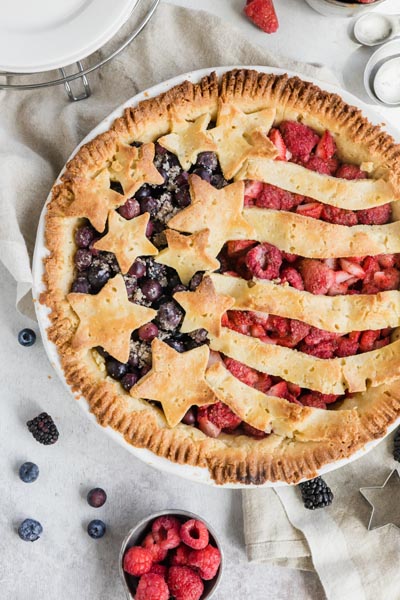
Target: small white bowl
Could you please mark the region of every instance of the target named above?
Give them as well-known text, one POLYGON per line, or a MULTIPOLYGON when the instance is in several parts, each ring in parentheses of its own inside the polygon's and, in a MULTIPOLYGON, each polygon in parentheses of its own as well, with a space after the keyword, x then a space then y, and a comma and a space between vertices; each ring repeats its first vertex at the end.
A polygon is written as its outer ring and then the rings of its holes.
POLYGON ((366 12, 371 9, 383 4, 387 0, 377 0, 374 2, 367 4, 363 4, 356 2, 343 2, 339 0, 306 0, 310 7, 324 16, 333 17, 352 17, 361 13, 366 12))
POLYGON ((394 39, 379 47, 372 55, 367 63, 364 72, 364 86, 369 97, 377 104, 389 107, 398 106, 397 104, 392 104, 382 101, 377 95, 375 91, 375 78, 380 68, 387 62, 392 59, 400 57, 400 39, 394 39))
POLYGON ((210 535, 210 540, 219 550, 221 557, 221 561, 218 572, 215 578, 209 581, 204 581, 204 591, 201 600, 209 600, 213 596, 217 589, 221 580, 224 560, 223 553, 216 534, 213 528, 200 516, 185 510, 180 510, 172 509, 158 512, 150 515, 139 522, 129 532, 122 543, 119 558, 119 571, 124 587, 127 600, 134 600, 133 592, 130 586, 129 578, 137 579, 125 573, 123 569, 123 561, 126 550, 140 543, 149 531, 151 523, 160 516, 172 515, 182 519, 182 523, 193 518, 204 523, 208 530, 210 535))

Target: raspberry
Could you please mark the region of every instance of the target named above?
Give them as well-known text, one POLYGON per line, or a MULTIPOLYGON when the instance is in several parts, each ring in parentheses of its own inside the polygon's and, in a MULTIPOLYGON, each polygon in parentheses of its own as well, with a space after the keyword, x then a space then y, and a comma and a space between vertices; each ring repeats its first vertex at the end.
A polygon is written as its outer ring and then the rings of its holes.
POLYGON ((394 290, 399 288, 400 282, 400 272, 395 268, 387 268, 382 271, 378 271, 373 274, 373 280, 380 290, 394 290))
POLYGON ((265 332, 264 328, 260 325, 259 324, 255 324, 250 327, 250 335, 253 337, 259 337, 257 338, 263 337, 265 336, 265 332))
POLYGON ((229 241, 227 244, 227 252, 228 256, 232 258, 236 258, 245 254, 249 250, 257 244, 257 241, 247 240, 239 240, 235 241, 229 241))
POLYGON ((168 550, 179 546, 180 542, 180 537, 179 532, 181 524, 177 518, 172 516, 161 516, 154 521, 152 525, 152 533, 157 544, 163 548, 168 550))
POLYGON ((231 329, 240 333, 247 335, 249 334, 250 327, 254 324, 249 312, 243 311, 228 311, 227 315, 228 317, 228 321, 227 326, 231 329))
POLYGON ((326 161, 332 158, 336 151, 336 145, 334 140, 332 136, 328 130, 326 130, 320 140, 318 144, 315 152, 316 156, 326 161))
POLYGON ((190 568, 185 566, 173 566, 169 568, 168 579, 168 585, 170 593, 176 600, 200 600, 204 590, 204 585, 199 575, 190 568))
POLYGON ((357 166, 352 164, 341 164, 336 173, 336 177, 345 179, 350 180, 359 179, 363 179, 367 178, 367 174, 363 171, 357 166))
POLYGON ((385 204, 380 206, 369 209, 361 210, 357 211, 358 223, 366 225, 379 225, 384 224, 390 221, 391 217, 391 208, 390 204, 385 204))
POLYGON ((160 546, 156 541, 153 534, 149 533, 144 539, 141 546, 149 550, 152 556, 154 562, 161 562, 166 558, 168 550, 160 546))
POLYGON ((258 27, 267 33, 273 33, 277 31, 279 24, 272 0, 252 0, 244 7, 244 11, 247 17, 258 27))
POLYGON ((238 379, 250 387, 254 387, 258 380, 258 376, 257 371, 233 359, 226 357, 224 360, 226 368, 238 379))
POLYGON ((255 200, 255 205, 260 208, 268 208, 278 210, 290 210, 296 203, 295 197, 289 192, 267 183, 265 183, 261 192, 255 200))
POLYGON ((375 350, 383 347, 387 345, 391 342, 390 337, 385 337, 387 338, 383 338, 376 341, 373 346, 373 350, 375 350))
POLYGON ((380 334, 380 330, 376 331, 368 330, 366 331, 365 331, 361 334, 359 347, 361 352, 367 352, 372 350, 374 346, 375 341, 379 338, 380 334))
POLYGON ((287 161, 287 149, 281 134, 279 130, 275 128, 272 128, 269 133, 268 137, 273 143, 276 147, 278 151, 278 155, 275 160, 280 160, 287 161))
POLYGON ((337 167, 337 163, 335 159, 325 160, 313 154, 308 160, 303 163, 306 168, 313 171, 317 172, 321 174, 331 175, 335 172, 337 167))
POLYGON ((154 562, 149 572, 150 573, 156 574, 162 576, 166 581, 168 570, 167 566, 161 564, 155 563, 154 562))
POLYGON ((135 596, 135 600, 169 600, 169 590, 164 578, 160 575, 152 573, 149 573, 142 576, 139 581, 135 596))
POLYGON ((226 429, 224 428, 232 429, 236 428, 241 422, 241 418, 234 414, 229 407, 221 402, 216 403, 208 406, 203 407, 199 407, 198 412, 198 416, 206 416, 206 418, 220 429, 226 429))
POLYGON ((334 282, 334 272, 322 262, 312 259, 303 259, 300 264, 300 269, 303 279, 305 290, 315 294, 326 294, 331 286, 334 282))
POLYGON ((123 565, 124 570, 131 575, 140 576, 145 574, 149 572, 153 562, 153 558, 151 552, 147 548, 143 548, 138 546, 135 546, 128 549, 124 556, 123 565))
POLYGON ((204 549, 191 551, 189 555, 189 565, 198 569, 201 578, 205 580, 211 580, 216 576, 221 560, 221 556, 219 550, 209 544, 204 549))
POLYGON ((277 397, 286 398, 286 397, 289 393, 287 383, 283 381, 282 381, 278 383, 277 383, 271 387, 268 391, 268 395, 277 397))
POLYGON ((200 550, 204 548, 208 545, 209 539, 209 533, 205 525, 200 521, 192 519, 182 525, 180 531, 180 535, 183 542, 188 546, 193 549, 200 550))
POLYGON ((176 548, 172 556, 171 563, 171 565, 176 566, 183 566, 188 564, 188 560, 190 549, 184 544, 182 544, 176 548))
POLYGON ((391 254, 386 254, 388 255, 380 255, 375 257, 378 261, 379 262, 379 266, 383 268, 383 269, 393 267, 395 266, 396 259, 395 261, 395 255, 391 254))
POLYGON ((378 261, 376 257, 366 257, 362 263, 362 266, 365 272, 365 280, 368 281, 373 280, 373 277, 374 273, 380 270, 380 266, 378 261))
POLYGON ((261 439, 266 438, 268 434, 261 430, 257 429, 250 425, 246 423, 243 423, 243 430, 245 434, 249 436, 257 439, 261 439))
POLYGON ((266 324, 266 329, 277 333, 279 337, 283 337, 289 333, 289 322, 286 318, 274 315, 270 315, 266 324))
POLYGON ((301 392, 301 387, 296 384, 290 383, 292 382, 287 382, 289 392, 295 396, 295 397, 299 396, 301 392))
POLYGON ((323 341, 318 344, 310 346, 306 344, 301 344, 300 350, 305 353, 319 358, 326 359, 332 358, 336 349, 336 341, 323 341))
POLYGON ((290 336, 292 339, 295 346, 298 343, 307 336, 310 332, 311 327, 307 324, 303 322, 290 319, 290 336))
POLYGON ((262 243, 249 251, 246 257, 246 265, 254 276, 263 279, 273 279, 279 277, 279 270, 282 263, 282 255, 278 248, 268 243, 262 243))
POLYGON ((313 130, 301 123, 293 121, 284 121, 280 124, 279 128, 282 134, 285 144, 294 157, 303 160, 308 160, 310 153, 317 144, 320 138, 313 130))
POLYGON ((325 205, 322 209, 321 214, 321 219, 330 223, 343 225, 348 226, 352 226, 357 225, 358 221, 356 213, 350 210, 338 208, 337 207, 325 205))
POLYGON ((308 202, 303 204, 298 205, 295 212, 301 215, 317 219, 319 219, 323 208, 323 204, 316 202, 308 202))
POLYGON ((291 263, 295 262, 297 260, 298 256, 298 255, 290 253, 284 252, 282 252, 283 259, 288 262, 291 263))
POLYGON ((259 195, 263 188, 263 183, 259 181, 251 180, 246 180, 245 185, 245 190, 244 195, 252 199, 257 198, 258 194, 259 195))
POLYGON ((304 290, 304 285, 303 280, 300 273, 296 269, 292 267, 287 267, 281 270, 280 275, 281 283, 289 283, 293 287, 299 290, 304 290))
POLYGON ((331 332, 325 331, 311 326, 309 333, 304 340, 307 345, 314 345, 318 344, 323 341, 331 341, 337 338, 338 334, 331 332))
POLYGON ((358 341, 353 341, 346 337, 343 337, 338 340, 338 346, 335 354, 339 357, 343 357, 355 355, 358 350, 358 341))
POLYGON ((326 409, 326 403, 315 393, 313 392, 309 392, 311 393, 301 395, 298 400, 305 406, 307 406, 315 408, 326 409))
POLYGON ((271 378, 269 375, 262 373, 258 373, 258 378, 257 382, 253 385, 254 388, 264 393, 268 393, 267 392, 271 386, 272 382, 271 378))

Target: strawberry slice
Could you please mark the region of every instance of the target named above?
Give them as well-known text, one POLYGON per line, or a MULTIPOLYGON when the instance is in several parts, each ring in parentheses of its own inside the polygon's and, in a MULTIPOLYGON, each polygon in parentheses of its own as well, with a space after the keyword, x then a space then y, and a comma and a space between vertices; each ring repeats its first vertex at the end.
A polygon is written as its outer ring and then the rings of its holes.
POLYGON ((278 20, 272 0, 251 0, 244 8, 244 12, 249 19, 258 27, 267 33, 272 33, 276 32, 279 26, 278 20))
POLYGON ((316 148, 315 152, 316 156, 326 161, 330 159, 334 155, 336 151, 336 145, 334 140, 332 136, 328 130, 326 130, 320 140, 316 148))
POLYGON ((278 155, 275 160, 280 160, 287 161, 287 150, 286 145, 281 134, 279 130, 275 128, 270 130, 268 137, 273 143, 276 147, 278 151, 278 155))

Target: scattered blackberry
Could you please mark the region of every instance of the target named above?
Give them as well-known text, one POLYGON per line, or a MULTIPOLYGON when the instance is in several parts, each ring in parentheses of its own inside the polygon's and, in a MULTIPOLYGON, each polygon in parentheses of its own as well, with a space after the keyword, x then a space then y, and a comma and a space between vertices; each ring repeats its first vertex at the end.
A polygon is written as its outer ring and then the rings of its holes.
POLYGON ((393 456, 396 461, 400 462, 400 427, 398 427, 395 434, 393 442, 393 456))
POLYGON ((53 420, 47 413, 43 412, 32 420, 27 422, 27 426, 29 430, 37 441, 42 444, 47 445, 54 444, 58 439, 59 433, 55 424, 53 420))
POLYGON ((87 527, 87 531, 89 536, 94 539, 98 539, 104 536, 104 535, 106 531, 106 526, 104 522, 100 520, 96 519, 90 522, 87 527))
POLYGON ((30 462, 25 462, 20 466, 19 471, 19 476, 22 481, 26 483, 30 483, 35 482, 39 475, 39 470, 38 466, 34 463, 30 462))
POLYGON ((312 510, 329 506, 333 500, 333 494, 327 484, 320 476, 316 478, 299 484, 300 489, 305 508, 312 510))
POLYGON ((35 343, 36 339, 36 334, 32 329, 26 328, 22 330, 21 330, 18 335, 18 341, 22 346, 27 347, 31 346, 35 343))
POLYGON ((41 524, 37 521, 33 519, 27 518, 19 525, 18 532, 19 537, 24 541, 28 541, 33 542, 40 538, 40 536, 43 532, 43 528, 41 524))

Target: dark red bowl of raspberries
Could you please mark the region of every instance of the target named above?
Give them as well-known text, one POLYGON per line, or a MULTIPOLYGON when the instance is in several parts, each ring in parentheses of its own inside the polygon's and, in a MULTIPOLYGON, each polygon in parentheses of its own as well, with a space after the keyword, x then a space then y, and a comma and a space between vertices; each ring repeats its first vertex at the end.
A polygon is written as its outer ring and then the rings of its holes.
POLYGON ((153 514, 139 522, 128 534, 122 544, 120 555, 120 572, 128 598, 138 600, 205 600, 212 597, 218 586, 222 573, 222 552, 214 530, 199 516, 183 510, 168 510, 153 514))

